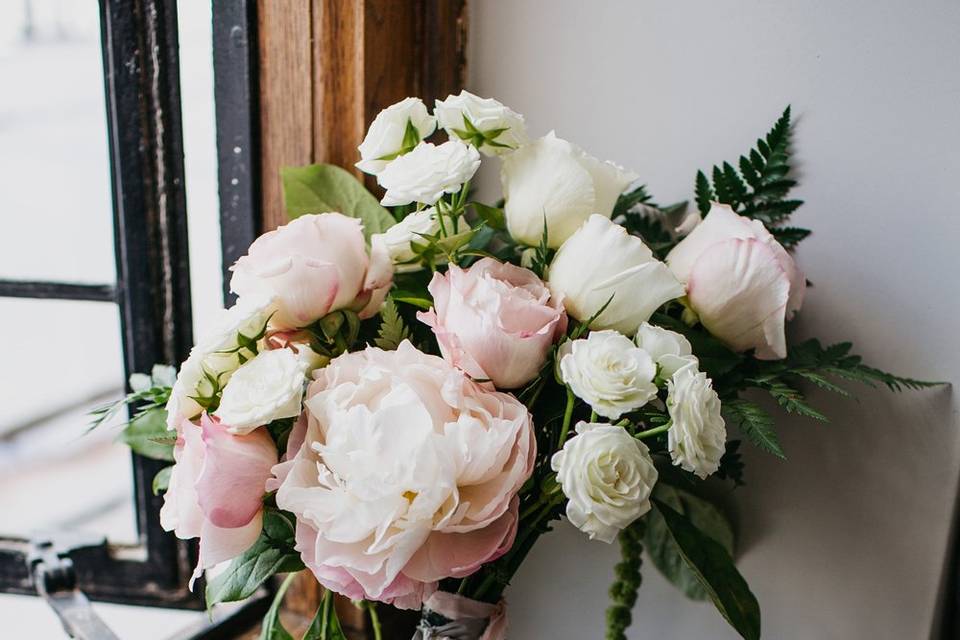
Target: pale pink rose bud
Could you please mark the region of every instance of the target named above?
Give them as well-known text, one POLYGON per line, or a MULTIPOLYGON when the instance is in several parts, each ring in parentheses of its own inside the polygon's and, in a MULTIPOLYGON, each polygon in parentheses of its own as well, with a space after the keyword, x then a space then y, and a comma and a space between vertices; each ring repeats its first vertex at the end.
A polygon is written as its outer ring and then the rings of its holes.
POLYGON ((273 298, 278 308, 270 323, 275 329, 292 329, 304 327, 333 311, 347 309, 358 311, 362 317, 370 317, 377 312, 392 281, 392 268, 387 252, 379 246, 368 252, 360 220, 336 213, 302 215, 291 222, 257 238, 246 253, 232 268, 231 290, 240 296, 259 294, 273 298))
POLYGON ((785 323, 801 308, 807 281, 791 256, 776 240, 761 222, 737 215, 729 206, 715 203, 703 221, 668 254, 666 261, 671 270, 686 286, 689 303, 706 329, 736 351, 754 349, 757 359, 769 360, 784 358, 786 354, 785 323))
POLYGON ((484 257, 465 271, 452 264, 446 274, 436 273, 428 288, 434 299, 434 307, 428 312, 418 314, 418 318, 433 329, 444 358, 476 379, 490 379, 497 388, 511 389, 520 387, 534 378, 545 362, 551 346, 565 330, 567 321, 561 298, 552 295, 546 285, 530 270, 484 257))
POLYGON ((245 435, 233 435, 227 426, 203 413, 199 426, 185 419, 178 427, 178 438, 174 450, 175 463, 160 513, 161 526, 181 539, 200 538, 199 560, 193 578, 197 578, 203 570, 230 559, 244 552, 258 539, 262 526, 262 499, 273 466, 277 463, 278 453, 272 437, 262 428, 245 435))

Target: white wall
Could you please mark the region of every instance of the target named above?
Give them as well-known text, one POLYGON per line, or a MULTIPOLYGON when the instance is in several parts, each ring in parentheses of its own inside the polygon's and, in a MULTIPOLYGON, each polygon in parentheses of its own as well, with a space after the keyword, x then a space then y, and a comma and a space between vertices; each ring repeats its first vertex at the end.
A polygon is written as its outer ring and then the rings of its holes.
MULTIPOLYGON (((790 102, 797 116, 796 156, 805 204, 794 221, 816 231, 799 250, 799 260, 815 285, 794 330, 798 336, 851 341, 874 365, 910 375, 960 381, 958 253, 960 177, 960 3, 948 0, 850 0, 596 1, 477 0, 471 5, 469 89, 497 97, 526 115, 531 131, 539 135, 552 128, 599 157, 615 160, 638 171, 662 202, 690 197, 695 169, 738 157, 790 102)), ((741 517, 741 568, 761 602, 765 639, 927 638, 932 623, 960 466, 958 403, 949 389, 898 395, 858 388, 858 402, 811 394, 834 420, 830 426, 783 418, 778 424, 789 459, 785 464, 755 451, 748 451, 747 487, 735 493, 741 517)), ((586 541, 565 524, 539 544, 511 588, 512 640, 602 637, 603 612, 616 548, 586 541)), ((648 565, 631 638, 734 638, 711 606, 689 604, 648 565)))

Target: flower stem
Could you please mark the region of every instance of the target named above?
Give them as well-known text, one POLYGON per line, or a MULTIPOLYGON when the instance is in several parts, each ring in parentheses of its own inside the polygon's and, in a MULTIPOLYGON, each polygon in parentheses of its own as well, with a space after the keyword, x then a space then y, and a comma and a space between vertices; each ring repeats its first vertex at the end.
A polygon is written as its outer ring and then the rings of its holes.
POLYGON ((376 610, 376 603, 367 601, 367 608, 374 634, 374 640, 382 640, 382 634, 380 622, 378 614, 376 610))
POLYGON ((569 430, 576 398, 573 392, 568 385, 567 390, 567 398, 563 421, 558 441, 557 450, 562 449, 567 437, 569 430))
POLYGON ((635 438, 641 439, 658 435, 667 431, 668 431, 672 424, 672 421, 661 426, 646 430, 636 434, 635 438))

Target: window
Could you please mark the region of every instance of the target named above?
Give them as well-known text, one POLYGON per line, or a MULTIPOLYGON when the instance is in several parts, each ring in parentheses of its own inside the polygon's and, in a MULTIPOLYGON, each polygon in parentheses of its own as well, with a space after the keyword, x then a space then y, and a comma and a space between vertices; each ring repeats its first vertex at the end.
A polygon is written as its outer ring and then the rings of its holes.
MULTIPOLYGON (((50 318, 36 339, 19 326, 23 339, 9 347, 28 353, 34 339, 79 365, 63 380, 49 383, 50 361, 36 363, 37 370, 23 371, 22 395, 40 385, 63 387, 78 396, 64 399, 71 412, 44 397, 50 415, 36 416, 36 397, 31 405, 10 400, 0 421, 0 468, 11 468, 13 442, 37 440, 36 425, 71 421, 48 438, 59 438, 66 450, 76 445, 89 405, 119 396, 130 373, 148 371, 155 362, 179 364, 193 344, 182 126, 193 114, 181 114, 177 4, 172 0, 101 0, 98 29, 95 7, 84 1, 70 4, 28 0, 0 9, 0 67, 0 72, 40 73, 40 78, 20 77, 28 102, 0 99, 0 135, 0 169, 11 181, 0 201, 8 233, 0 234, 0 314, 30 319, 50 318), (48 37, 37 26, 49 27, 61 48, 33 47, 29 54, 49 58, 43 68, 3 54, 4 43, 48 37), (41 146, 32 158, 17 158, 2 151, 13 135, 41 146), (34 213, 48 207, 77 210, 75 215, 45 221, 34 213), (98 375, 84 375, 83 361, 102 360, 98 375), (30 215, 18 215, 33 198, 43 200, 30 215), (56 117, 43 118, 42 109, 56 101, 56 117), (73 38, 75 23, 82 25, 82 38, 73 38), (63 24, 59 11, 77 19, 63 24), (82 105, 62 105, 63 100, 83 101, 82 105)), ((79 536, 96 514, 58 514, 55 540, 69 546, 80 589, 92 599, 127 604, 203 609, 202 597, 186 588, 196 560, 196 544, 179 541, 160 529, 158 512, 163 500, 151 492, 152 477, 165 464, 133 455, 131 483, 133 499, 126 514, 135 524, 121 540, 79 536)), ((213 5, 220 184, 224 230, 222 235, 223 263, 229 265, 243 252, 256 235, 255 99, 250 28, 254 3, 234 2, 213 5)), ((0 521, 0 592, 36 594, 27 567, 31 530, 51 521, 45 518, 0 521)), ((31 496, 25 480, 12 490, 24 499, 67 507, 77 482, 67 464, 54 497, 31 496)), ((113 453, 103 459, 114 485, 124 478, 113 453)), ((256 619, 253 611, 234 615, 235 621, 256 619)), ((117 507, 115 495, 101 507, 106 512, 117 507)))

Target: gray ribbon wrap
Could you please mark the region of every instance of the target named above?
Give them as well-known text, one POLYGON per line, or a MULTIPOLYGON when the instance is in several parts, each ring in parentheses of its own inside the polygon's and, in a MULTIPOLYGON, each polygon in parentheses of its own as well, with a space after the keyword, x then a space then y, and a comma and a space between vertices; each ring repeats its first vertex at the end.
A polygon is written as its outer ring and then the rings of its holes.
POLYGON ((488 624, 488 618, 461 618, 452 621, 425 608, 413 640, 479 640, 488 624))

